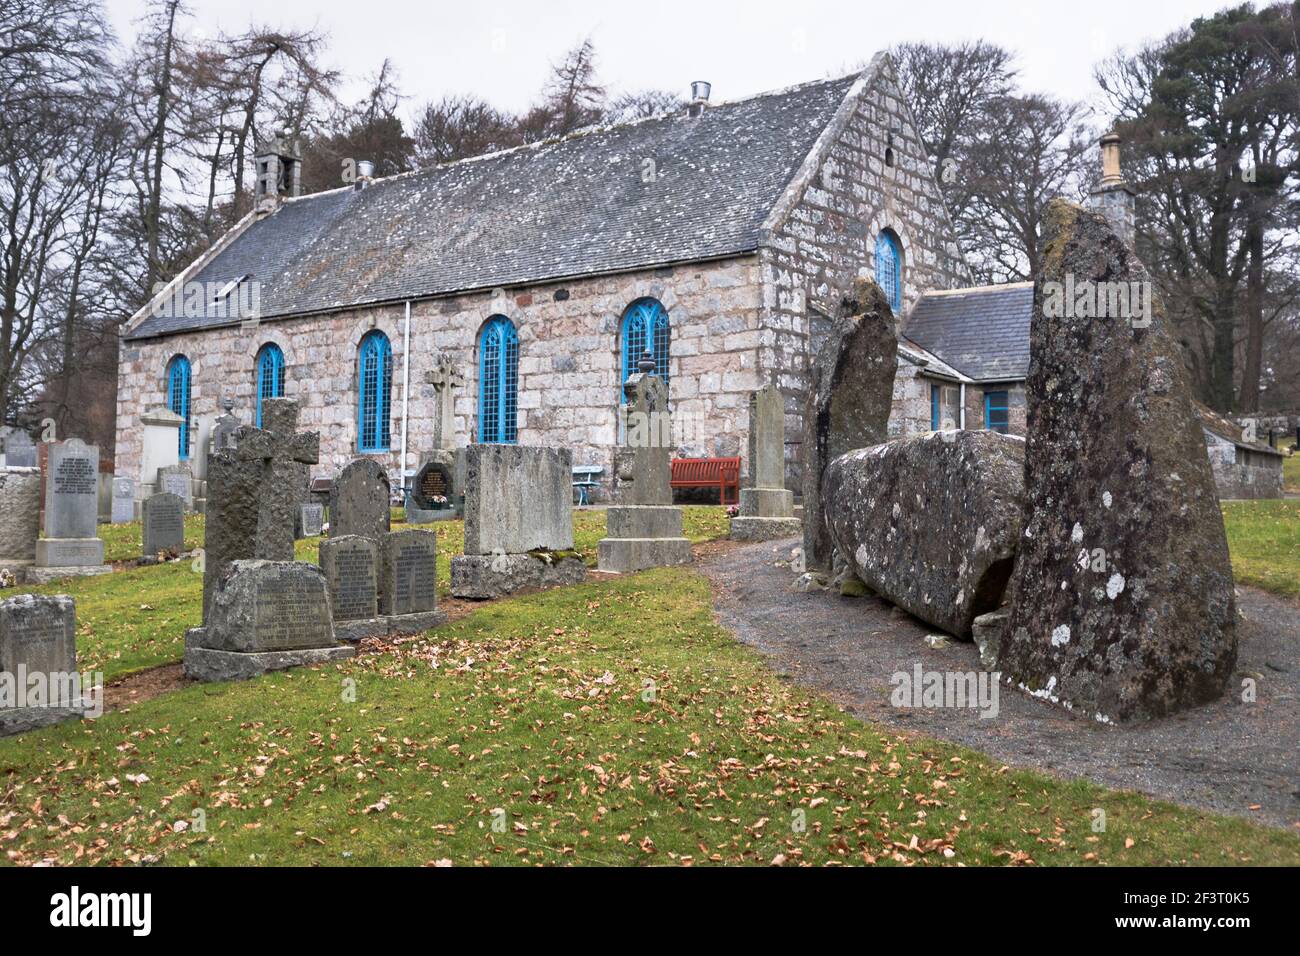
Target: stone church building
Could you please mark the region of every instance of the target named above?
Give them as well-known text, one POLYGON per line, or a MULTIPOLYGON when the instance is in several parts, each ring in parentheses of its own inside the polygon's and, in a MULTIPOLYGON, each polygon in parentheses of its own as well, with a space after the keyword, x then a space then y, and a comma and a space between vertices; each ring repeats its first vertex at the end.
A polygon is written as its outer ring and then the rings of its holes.
MULTIPOLYGON (((186 420, 177 451, 201 472, 208 431, 228 399, 243 422, 257 423, 263 397, 285 396, 299 401, 302 429, 321 433, 320 475, 333 475, 354 456, 372 456, 393 475, 411 472, 438 443, 503 442, 571 447, 575 464, 611 465, 620 436, 621 384, 647 350, 668 384, 679 456, 738 456, 746 446, 748 392, 774 381, 786 397, 788 478, 796 488, 801 406, 810 356, 840 291, 859 275, 875 276, 901 316, 919 302, 942 313, 947 291, 972 284, 929 163, 884 55, 860 74, 806 84, 729 103, 708 104, 706 92, 686 110, 374 181, 365 176, 333 192, 297 197, 298 156, 283 142, 258 159, 257 207, 123 328, 120 357, 116 457, 119 474, 137 472, 143 452, 139 422, 151 411, 166 406, 186 420), (454 405, 447 420, 438 406, 448 377, 454 405), (449 419, 455 437, 435 433, 449 419)), ((995 388, 996 406, 983 399, 986 382, 935 354, 942 336, 925 329, 901 340, 895 432, 930 427, 932 401, 972 428, 1014 421, 1017 411, 1007 389, 995 388)))

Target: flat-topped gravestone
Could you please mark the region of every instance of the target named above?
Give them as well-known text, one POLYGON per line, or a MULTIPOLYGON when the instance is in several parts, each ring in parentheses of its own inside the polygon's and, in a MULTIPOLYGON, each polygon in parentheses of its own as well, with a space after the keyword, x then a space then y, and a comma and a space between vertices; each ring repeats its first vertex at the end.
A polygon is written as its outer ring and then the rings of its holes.
POLYGON ((543 587, 580 581, 586 576, 585 564, 573 553, 572 494, 572 454, 569 449, 505 445, 475 445, 463 450, 466 464, 465 495, 465 553, 451 558, 452 594, 469 599, 489 599, 527 587, 543 587))
POLYGON ((35 565, 25 573, 30 583, 41 583, 67 576, 106 573, 112 569, 104 565, 104 543, 95 535, 98 512, 98 447, 75 438, 48 444, 44 510, 44 537, 37 542, 35 565))
POLYGON ((0 672, 12 682, 13 699, 0 704, 0 737, 62 721, 84 717, 87 707, 77 670, 75 637, 76 633, 75 603, 71 597, 24 595, 0 602, 0 672))
POLYGON ((16 430, 9 433, 4 440, 4 446, 5 466, 11 468, 37 467, 37 449, 30 436, 24 431, 16 430))
POLYGON ((164 492, 150 496, 142 504, 143 555, 151 558, 163 553, 175 555, 185 551, 184 534, 184 520, 185 508, 183 499, 177 495, 164 492))
POLYGON ((750 394, 749 409, 749 485, 740 491, 739 516, 731 519, 730 533, 732 538, 740 540, 769 540, 799 535, 802 523, 793 516, 793 493, 785 488, 784 423, 784 398, 773 384, 750 394))
POLYGON ((828 462, 852 450, 873 446, 886 441, 897 363, 897 340, 892 312, 883 291, 871 279, 857 279, 851 294, 843 298, 839 312, 811 367, 811 378, 805 403, 803 444, 804 562, 809 571, 825 572, 831 569, 833 547, 821 498, 822 482, 828 462))
POLYGON ((330 513, 329 532, 331 537, 356 534, 377 540, 391 529, 391 487, 387 474, 378 463, 370 459, 356 459, 349 463, 332 483, 330 494, 330 513))
POLYGON ((365 637, 380 636, 387 634, 387 623, 379 619, 379 544, 373 539, 356 535, 345 535, 320 542, 319 563, 328 585, 336 635, 340 640, 357 641, 365 637))
POLYGON ((436 589, 437 537, 435 532, 413 529, 389 533, 383 538, 381 545, 382 576, 380 592, 380 612, 387 615, 412 615, 435 611, 437 607, 436 589))
POLYGON ((159 469, 157 488, 159 493, 167 493, 175 495, 181 498, 186 511, 191 511, 193 507, 193 480, 192 471, 187 462, 159 469))
POLYGON ((0 467, 0 567, 12 568, 29 565, 35 560, 39 529, 41 475, 37 468, 22 468, 0 467))
POLYGON ((135 521, 136 495, 135 481, 128 477, 114 476, 112 487, 112 499, 110 519, 113 524, 135 521))
POLYGON ((300 503, 297 512, 297 529, 296 534, 298 538, 318 537, 323 533, 324 521, 324 507, 321 503, 300 503))
POLYGON ((355 648, 342 645, 336 639, 326 578, 319 568, 306 562, 232 561, 213 592, 205 625, 187 633, 183 668, 188 677, 208 681, 247 679, 271 671, 302 665, 342 660, 355 656, 355 648))

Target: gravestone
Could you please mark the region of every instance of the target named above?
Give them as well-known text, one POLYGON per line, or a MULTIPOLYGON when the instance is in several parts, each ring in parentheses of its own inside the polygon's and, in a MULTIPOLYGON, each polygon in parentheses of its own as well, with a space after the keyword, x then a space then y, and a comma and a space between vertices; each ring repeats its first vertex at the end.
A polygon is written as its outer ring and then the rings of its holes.
POLYGON ((384 469, 375 461, 365 458, 352 460, 331 484, 330 499, 330 537, 356 534, 378 540, 391 529, 391 486, 384 469))
POLYGON ((804 509, 804 561, 808 571, 824 573, 831 569, 833 546, 820 496, 822 482, 828 462, 852 450, 873 446, 886 440, 897 365, 897 339, 890 305, 878 285, 870 279, 857 279, 851 295, 843 297, 838 314, 813 362, 805 406, 802 475, 804 509))
POLYGON ((462 510, 458 505, 460 489, 455 480, 456 466, 455 452, 443 450, 428 455, 415 475, 406 497, 406 519, 408 523, 420 524, 457 518, 462 510))
POLYGON ((573 553, 572 490, 572 454, 569 449, 494 444, 471 446, 464 450, 466 465, 465 504, 465 551, 451 560, 452 594, 469 599, 487 599, 528 587, 538 587, 577 582, 586 577, 585 564, 573 553))
POLYGON ((329 591, 336 635, 341 640, 356 642, 366 637, 383 636, 388 632, 387 623, 379 618, 379 544, 374 540, 356 534, 326 539, 320 543, 319 560, 329 591))
POLYGON ((143 555, 151 559, 162 553, 178 555, 185 550, 184 501, 177 495, 164 492, 150 496, 142 504, 143 555))
POLYGON ((175 465, 168 466, 160 469, 158 474, 157 487, 158 492, 172 494, 181 498, 186 512, 193 511, 193 474, 190 465, 186 462, 182 462, 175 465))
POLYGON ((630 455, 624 459, 630 475, 630 488, 620 493, 620 500, 628 502, 607 509, 607 537, 598 542, 598 568, 602 571, 625 573, 653 567, 689 563, 691 559, 690 541, 683 534, 683 511, 671 504, 671 456, 674 443, 667 402, 667 388, 663 380, 653 374, 654 362, 648 351, 624 387, 627 398, 627 445, 630 455))
POLYGON ((39 532, 41 474, 37 468, 15 468, 6 466, 0 469, 0 568, 23 569, 34 563, 39 532))
POLYGON ((382 576, 380 586, 380 612, 393 617, 424 615, 437 610, 436 586, 437 536, 433 531, 411 529, 388 533, 381 543, 382 576))
POLYGON ((11 432, 6 436, 4 446, 5 467, 16 468, 37 467, 37 449, 30 436, 24 430, 16 430, 11 432))
POLYGON ((435 389, 436 403, 436 410, 434 418, 434 447, 438 450, 450 450, 455 448, 456 433, 454 411, 456 390, 464 385, 464 377, 455 362, 449 356, 443 355, 438 358, 434 368, 427 374, 426 381, 435 389))
POLYGON ((48 444, 48 460, 45 485, 44 516, 44 537, 37 542, 35 564, 25 573, 29 583, 43 583, 64 577, 108 573, 112 569, 104 564, 104 542, 95 535, 98 510, 98 447, 74 438, 48 444))
POLYGON ((75 603, 71 597, 23 595, 0 602, 0 704, 0 737, 84 716, 89 706, 77 669, 75 603))
POLYGON ((239 418, 233 414, 234 402, 231 398, 224 398, 221 403, 225 413, 216 419, 210 434, 210 444, 209 455, 233 449, 236 445, 238 432, 243 424, 239 418))
POLYGON ((179 448, 180 430, 185 427, 185 419, 164 406, 147 409, 140 417, 141 431, 141 447, 140 470, 138 478, 139 491, 142 497, 159 490, 158 483, 161 470, 178 464, 180 460, 179 448))
POLYGON ((113 524, 130 522, 135 520, 135 510, 136 492, 135 481, 129 477, 115 476, 113 482, 112 501, 110 519, 113 524))
POLYGON ((320 454, 318 433, 296 433, 297 403, 286 399, 268 399, 263 401, 263 430, 241 425, 233 446, 213 455, 208 462, 208 502, 205 527, 204 590, 205 619, 216 585, 225 570, 233 561, 258 559, 285 562, 294 560, 295 513, 299 500, 292 484, 298 473, 297 465, 316 463, 320 454))
POLYGON ((323 533, 324 519, 324 506, 318 502, 299 504, 297 512, 297 528, 296 535, 299 539, 319 536, 323 533))
MULTIPOLYGON (((356 649, 339 643, 335 635, 326 577, 316 565, 292 561, 238 560, 230 563, 214 588, 205 625, 187 632, 184 665, 185 676, 202 681, 242 680, 301 665, 333 662, 355 657, 356 649)), ((239 449, 245 449, 247 434, 241 434, 239 449)))
POLYGON ((750 394, 748 447, 749 485, 740 491, 739 516, 730 520, 730 535, 733 539, 755 541, 783 538, 799 535, 803 526, 793 513, 793 493, 785 488, 784 398, 776 387, 770 384, 750 394))
POLYGON ((1222 515, 1182 353, 1145 267, 1105 218, 1058 199, 1047 206, 1041 272, 1036 276, 1027 395, 1025 525, 1012 578, 1011 614, 998 649, 998 667, 1015 685, 1103 722, 1161 717, 1217 698, 1232 678, 1237 656, 1233 578, 1222 515))

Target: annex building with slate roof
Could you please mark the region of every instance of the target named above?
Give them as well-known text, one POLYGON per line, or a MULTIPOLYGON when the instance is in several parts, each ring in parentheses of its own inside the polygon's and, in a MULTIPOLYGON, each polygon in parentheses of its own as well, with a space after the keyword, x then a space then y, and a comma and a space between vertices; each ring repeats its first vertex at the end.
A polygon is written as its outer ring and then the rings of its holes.
MULTIPOLYGON (((126 324, 121 337, 116 450, 118 473, 138 477, 143 494, 141 417, 168 406, 188 422, 179 450, 202 478, 209 431, 228 399, 242 422, 256 424, 264 396, 297 399, 301 429, 321 432, 319 476, 333 475, 355 456, 373 457, 393 476, 411 473, 435 446, 438 392, 450 369, 454 390, 454 443, 503 442, 571 447, 575 464, 602 464, 609 480, 620 435, 621 384, 646 350, 668 382, 678 456, 739 456, 747 445, 748 392, 774 381, 786 396, 788 480, 797 488, 801 405, 810 357, 818 343, 817 303, 833 302, 857 275, 875 276, 902 314, 933 292, 972 285, 933 173, 886 57, 879 55, 863 73, 619 125, 583 130, 562 138, 308 196, 296 196, 297 158, 286 143, 257 158, 258 207, 126 324)), ((911 368, 950 385, 979 378, 950 357, 938 358, 919 327, 910 344, 911 368)))

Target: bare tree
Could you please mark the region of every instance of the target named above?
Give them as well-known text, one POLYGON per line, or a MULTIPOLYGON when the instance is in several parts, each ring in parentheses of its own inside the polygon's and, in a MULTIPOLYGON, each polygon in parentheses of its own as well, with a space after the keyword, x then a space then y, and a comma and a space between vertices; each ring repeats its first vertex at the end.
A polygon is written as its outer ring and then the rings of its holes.
POLYGON ((439 101, 426 104, 417 117, 414 130, 415 151, 418 164, 423 167, 449 162, 514 146, 522 142, 516 118, 503 113, 485 101, 472 96, 445 96, 439 101))

